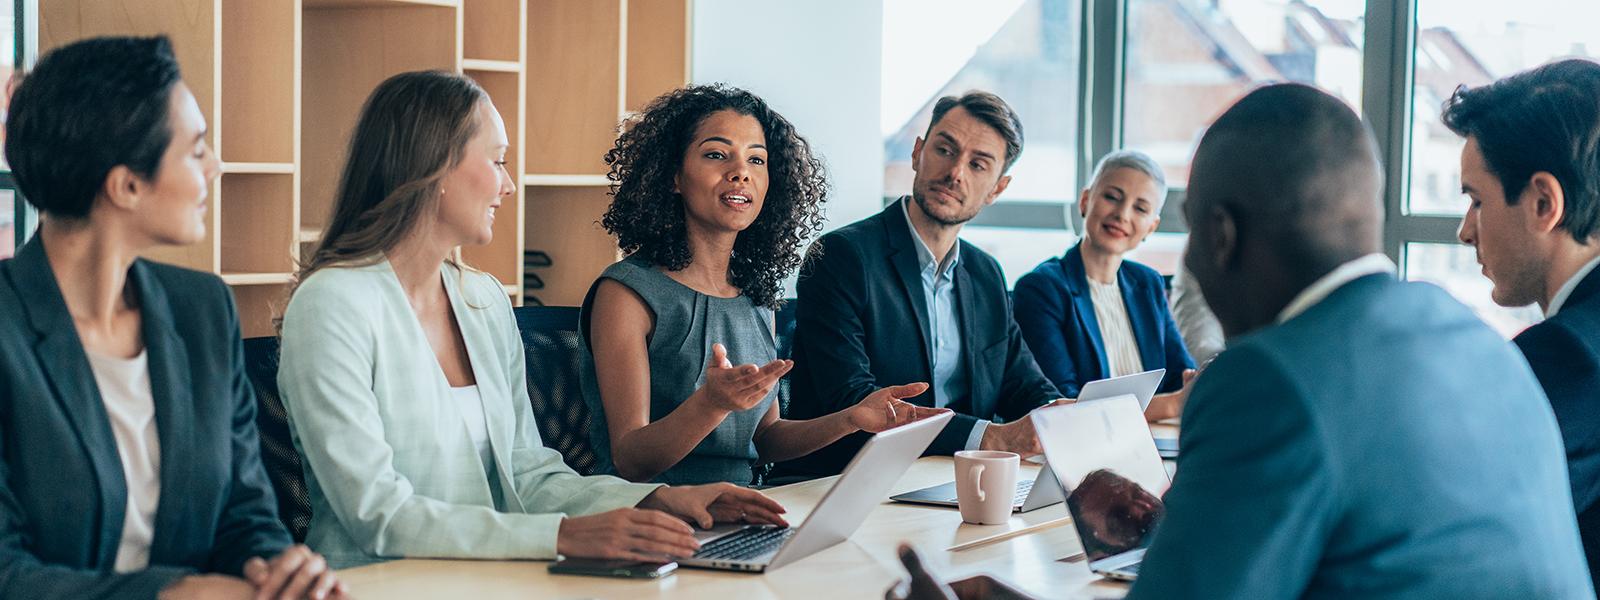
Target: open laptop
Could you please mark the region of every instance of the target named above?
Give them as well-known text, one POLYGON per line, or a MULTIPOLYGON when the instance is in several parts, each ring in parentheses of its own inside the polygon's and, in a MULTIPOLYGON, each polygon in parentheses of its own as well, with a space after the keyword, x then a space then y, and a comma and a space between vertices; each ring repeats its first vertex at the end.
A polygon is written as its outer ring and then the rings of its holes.
POLYGON ((869 439, 847 466, 834 484, 798 528, 789 528, 766 525, 725 525, 696 533, 702 548, 692 557, 678 560, 679 566, 727 570, 758 572, 779 568, 846 540, 862 523, 909 467, 931 443, 953 416, 947 413, 878 433, 869 439))
POLYGON ((1139 373, 1087 382, 1081 389, 1077 401, 1084 402, 1116 397, 1126 394, 1132 394, 1137 398, 1141 412, 1148 408, 1166 372, 1164 367, 1139 373))
MULTIPOLYGON (((1041 469, 1036 479, 1022 479, 1018 481, 1012 508, 1013 512, 1027 512, 1059 503, 1063 501, 1062 491, 1051 470, 1047 466, 1041 469)), ((899 502, 948 507, 959 507, 955 481, 893 496, 891 500, 899 502)))
POLYGON ((1171 483, 1159 456, 1136 396, 1126 395, 1104 400, 1049 407, 1034 411, 1032 419, 1052 471, 1061 484, 1070 516, 1082 542, 1090 570, 1109 579, 1133 581, 1165 508, 1160 499, 1171 483))

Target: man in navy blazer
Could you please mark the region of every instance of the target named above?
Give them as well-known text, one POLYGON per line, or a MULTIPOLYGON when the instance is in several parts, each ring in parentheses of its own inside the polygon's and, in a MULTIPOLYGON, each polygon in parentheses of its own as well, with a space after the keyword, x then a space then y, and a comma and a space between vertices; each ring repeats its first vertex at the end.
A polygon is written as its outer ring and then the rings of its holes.
POLYGON ((1228 347, 1198 379, 1185 408, 1176 476, 1165 498, 1166 511, 1128 598, 1264 598, 1313 597, 1390 598, 1592 598, 1594 594, 1580 548, 1557 425, 1534 376, 1512 347, 1437 286, 1400 282, 1382 248, 1381 174, 1374 138, 1349 106, 1309 86, 1286 84, 1258 88, 1223 114, 1204 135, 1194 159, 1184 212, 1192 233, 1186 262, 1228 336, 1228 347))
MULTIPOLYGON (((947 455, 966 449, 1008 450, 1031 456, 1040 450, 1027 412, 1061 397, 1040 372, 1011 315, 1001 268, 992 257, 956 237, 962 225, 1001 194, 1011 178, 1004 174, 1022 151, 1021 123, 1006 104, 993 94, 971 92, 939 99, 925 140, 919 138, 913 151, 913 195, 888 205, 881 213, 824 235, 813 247, 798 282, 797 324, 794 337, 791 418, 813 418, 846 409, 882 386, 928 381, 930 390, 909 402, 953 409, 957 415, 930 446, 929 453, 947 455)), ((838 473, 868 437, 855 433, 789 466, 812 475, 838 473)))
POLYGON ((1479 88, 1458 90, 1442 115, 1446 125, 1467 140, 1461 157, 1463 190, 1471 200, 1458 232, 1462 242, 1474 246, 1485 273, 1494 283, 1492 299, 1503 306, 1540 305, 1547 318, 1514 338, 1548 396, 1564 438, 1572 496, 1591 574, 1599 573, 1600 547, 1600 271, 1600 149, 1593 141, 1600 137, 1600 63, 1576 59, 1553 63, 1479 88))

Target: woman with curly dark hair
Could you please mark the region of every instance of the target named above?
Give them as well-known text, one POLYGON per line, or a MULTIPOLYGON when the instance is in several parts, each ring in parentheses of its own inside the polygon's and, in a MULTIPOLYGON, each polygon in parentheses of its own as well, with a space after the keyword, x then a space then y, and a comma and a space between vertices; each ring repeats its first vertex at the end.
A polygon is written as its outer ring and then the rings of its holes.
POLYGON ((603 468, 631 480, 682 484, 721 481, 750 484, 755 464, 798 458, 856 431, 876 432, 939 412, 900 401, 927 388, 921 383, 885 388, 849 410, 801 423, 780 418, 775 387, 793 362, 776 359, 772 312, 780 303, 781 282, 801 264, 803 242, 821 230, 820 206, 828 190, 823 165, 792 125, 757 96, 737 88, 713 85, 685 87, 656 98, 607 153, 613 200, 602 221, 628 257, 608 268, 591 288, 584 302, 581 330, 588 352, 584 354, 584 393, 593 413, 592 440, 603 468))

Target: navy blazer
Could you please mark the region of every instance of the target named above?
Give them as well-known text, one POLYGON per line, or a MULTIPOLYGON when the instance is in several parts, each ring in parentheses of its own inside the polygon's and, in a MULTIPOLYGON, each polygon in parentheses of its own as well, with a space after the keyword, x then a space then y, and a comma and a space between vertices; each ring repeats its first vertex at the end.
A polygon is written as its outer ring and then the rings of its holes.
MULTIPOLYGON (((1023 336, 1042 371, 1063 395, 1076 399, 1085 383, 1110 377, 1110 370, 1083 263, 1080 242, 1061 257, 1047 260, 1017 281, 1014 291, 1014 316, 1023 336)), ((1181 389, 1183 370, 1194 368, 1195 364, 1184 344, 1168 304, 1164 281, 1156 270, 1135 262, 1124 260, 1117 273, 1117 280, 1145 370, 1165 368, 1166 372, 1157 391, 1169 392, 1181 389)))
POLYGON ((1385 273, 1353 280, 1287 322, 1235 339, 1198 379, 1185 407, 1176 476, 1165 498, 1166 511, 1128 598, 1594 598, 1571 505, 1559 432, 1553 414, 1531 371, 1507 342, 1447 293, 1429 284, 1403 283, 1385 273))
POLYGON ((277 515, 275 498, 260 460, 253 391, 246 378, 237 317, 229 290, 217 277, 139 259, 131 266, 128 279, 138 298, 160 449, 160 493, 147 569, 120 575, 112 572, 123 526, 127 491, 117 445, 85 351, 38 238, 23 246, 13 260, 0 261, 0 395, 0 598, 152 598, 173 580, 196 571, 239 575, 249 557, 273 557, 292 543, 277 515))
MULTIPOLYGON (((914 241, 898 201, 878 214, 825 235, 813 247, 798 280, 797 324, 794 333, 791 418, 810 419, 849 408, 878 388, 914 382, 932 382, 929 318, 914 241)), ((995 259, 963 240, 955 270, 956 301, 960 318, 963 356, 971 388, 967 400, 950 406, 957 414, 930 446, 928 454, 948 455, 963 449, 978 419, 1018 420, 1035 408, 1061 397, 1051 383, 1040 373, 1011 315, 1002 272, 995 259)), ((867 439, 867 434, 857 432, 791 465, 801 471, 816 474, 838 473, 867 439)), ((928 407, 934 402, 931 390, 908 401, 928 407)))
POLYGON ((1600 572, 1600 513, 1600 269, 1595 269, 1579 283, 1556 315, 1523 331, 1514 341, 1526 358, 1548 397, 1563 435, 1571 487, 1580 532, 1592 575, 1600 572))

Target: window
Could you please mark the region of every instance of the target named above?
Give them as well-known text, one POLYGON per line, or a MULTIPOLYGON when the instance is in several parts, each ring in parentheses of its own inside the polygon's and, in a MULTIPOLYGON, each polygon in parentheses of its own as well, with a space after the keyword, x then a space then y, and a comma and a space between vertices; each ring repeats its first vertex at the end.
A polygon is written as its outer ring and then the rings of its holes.
POLYGON ((1122 140, 1125 147, 1144 151, 1162 164, 1173 187, 1181 188, 1188 179, 1189 162, 1205 128, 1220 113, 1255 86, 1264 82, 1293 81, 1314 85, 1360 107, 1362 86, 1362 43, 1364 0, 1129 0, 1123 102, 1122 140))
POLYGON ((995 255, 1012 281, 1046 258, 1063 253, 1075 238, 1065 230, 1062 206, 1077 196, 1077 167, 1080 0, 992 0, 978 3, 961 0, 884 0, 882 112, 885 158, 883 195, 886 201, 910 193, 912 178, 910 158, 915 139, 925 133, 937 98, 976 89, 991 91, 1006 100, 1021 118, 1026 136, 1024 152, 1011 170, 1012 182, 1004 196, 964 230, 964 237, 995 255))
MULTIPOLYGON (((31 233, 32 211, 15 193, 9 166, 0 152, 0 258, 7 258, 13 255, 17 246, 31 233)), ((0 86, 4 86, 12 77, 14 69, 21 63, 25 23, 36 16, 24 13, 24 19, 18 19, 15 11, 25 4, 30 7, 37 6, 31 3, 13 2, 0 3, 0 86)), ((9 94, 0 93, 0 146, 4 145, 3 115, 9 100, 9 94)))
POLYGON ((1459 85, 1478 86, 1561 57, 1600 57, 1600 31, 1591 26, 1600 16, 1600 5, 1556 0, 1528 0, 1511 4, 1494 0, 1416 0, 1413 93, 1411 97, 1411 146, 1404 212, 1396 220, 1406 278, 1437 283, 1472 308, 1487 322, 1509 338, 1543 317, 1538 307, 1502 308, 1490 300, 1491 282, 1483 276, 1472 249, 1458 244, 1453 232, 1468 203, 1460 188, 1459 161, 1463 141, 1439 121, 1443 104, 1459 85))
POLYGON ((1578 56, 1600 57, 1600 32, 1592 25, 1600 20, 1600 4, 1541 0, 1509 3, 1498 0, 1418 0, 1413 107, 1411 182, 1407 213, 1459 216, 1465 212, 1466 202, 1460 191, 1459 159, 1463 141, 1440 123, 1442 105, 1460 84, 1475 87, 1555 59, 1578 56))

